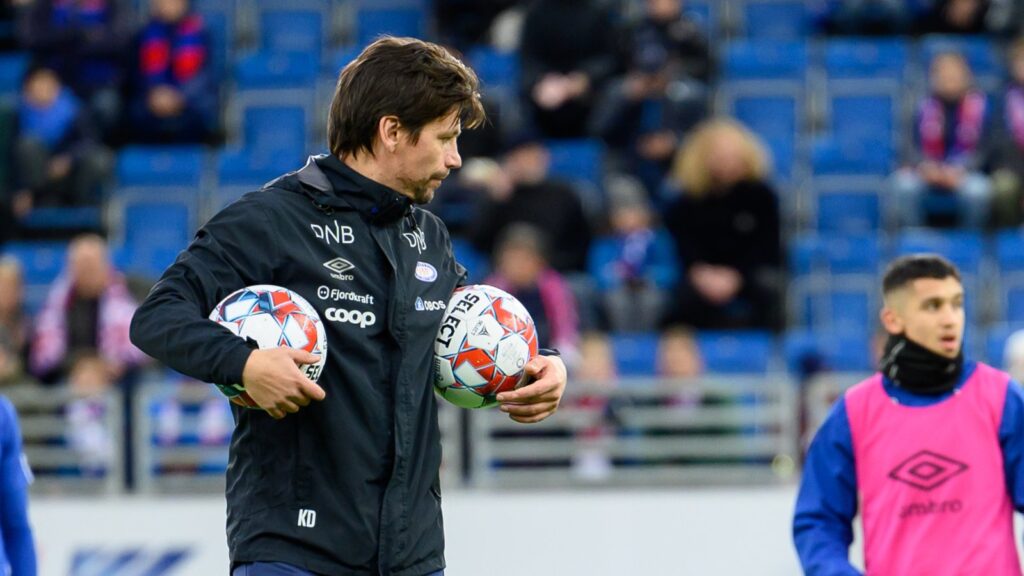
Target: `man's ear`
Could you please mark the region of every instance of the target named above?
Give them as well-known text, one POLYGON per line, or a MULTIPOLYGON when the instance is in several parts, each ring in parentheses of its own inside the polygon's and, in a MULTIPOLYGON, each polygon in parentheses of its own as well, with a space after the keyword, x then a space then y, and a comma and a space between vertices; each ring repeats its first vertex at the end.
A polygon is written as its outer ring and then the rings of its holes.
POLYGON ((905 327, 903 319, 895 309, 889 304, 885 304, 880 312, 880 319, 883 326, 888 334, 899 334, 903 332, 905 327))
POLYGON ((393 153, 396 149, 401 135, 401 124, 397 116, 390 115, 380 117, 378 124, 378 137, 382 146, 385 151, 393 153))

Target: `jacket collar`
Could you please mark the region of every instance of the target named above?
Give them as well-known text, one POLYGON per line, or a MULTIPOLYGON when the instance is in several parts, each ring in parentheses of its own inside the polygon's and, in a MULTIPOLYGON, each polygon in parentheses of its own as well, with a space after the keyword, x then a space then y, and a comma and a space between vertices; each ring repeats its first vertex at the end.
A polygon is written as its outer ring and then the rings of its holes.
POLYGON ((334 208, 356 210, 368 221, 374 224, 383 224, 397 220, 409 212, 412 205, 411 200, 388 187, 360 174, 329 153, 310 157, 304 167, 298 171, 297 175, 305 193, 324 211, 334 208))

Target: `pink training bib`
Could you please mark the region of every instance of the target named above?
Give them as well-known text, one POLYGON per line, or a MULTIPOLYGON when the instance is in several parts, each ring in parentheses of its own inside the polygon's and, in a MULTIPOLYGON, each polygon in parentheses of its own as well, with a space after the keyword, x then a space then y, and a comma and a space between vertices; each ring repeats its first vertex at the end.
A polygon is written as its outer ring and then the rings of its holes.
POLYGON ((1021 572, 1014 542, 1012 508, 1005 482, 1003 457, 997 438, 1009 381, 1007 374, 978 362, 975 371, 958 391, 934 406, 901 406, 885 392, 880 373, 858 384, 844 395, 851 430, 865 543, 866 576, 1021 576, 1021 572))

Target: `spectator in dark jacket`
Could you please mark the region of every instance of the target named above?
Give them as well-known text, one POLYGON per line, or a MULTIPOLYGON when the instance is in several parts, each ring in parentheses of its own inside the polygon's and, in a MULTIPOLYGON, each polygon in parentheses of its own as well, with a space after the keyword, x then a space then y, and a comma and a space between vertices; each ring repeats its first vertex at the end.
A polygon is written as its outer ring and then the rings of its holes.
POLYGON ((585 136, 589 116, 596 96, 613 73, 616 65, 614 36, 611 32, 613 25, 610 13, 595 0, 537 0, 527 11, 523 25, 520 47, 522 62, 522 89, 534 122, 546 137, 572 138, 585 136))
POLYGON ((672 156, 684 134, 707 114, 708 86, 712 70, 712 62, 707 40, 698 25, 684 14, 682 0, 644 0, 645 15, 627 30, 626 73, 609 83, 593 113, 592 131, 625 155, 630 171, 640 177, 648 189, 655 190, 667 172, 672 156))
POLYGON ((903 224, 911 226, 930 224, 945 224, 950 220, 963 226, 980 227, 988 222, 992 190, 991 181, 981 170, 983 146, 986 140, 989 118, 988 102, 984 93, 973 88, 971 71, 964 57, 958 53, 948 52, 936 55, 931 64, 930 79, 933 92, 920 103, 914 128, 914 150, 907 166, 896 172, 892 185, 903 224))
POLYGON ((100 145, 88 114, 72 91, 63 85, 57 75, 49 68, 34 68, 27 73, 23 82, 21 101, 19 102, 15 142, 13 175, 15 180, 13 207, 16 217, 25 216, 34 206, 45 205, 79 206, 97 204, 100 199, 99 189, 111 172, 113 160, 111 153, 100 145))
POLYGON ((669 324, 683 324, 698 328, 779 328, 781 245, 780 215, 776 194, 767 180, 767 155, 763 146, 749 130, 732 120, 716 119, 700 125, 677 155, 669 183, 679 194, 666 210, 663 221, 675 240, 683 271, 675 302, 667 320, 669 324))
POLYGON ((561 272, 585 272, 591 234, 590 227, 577 192, 568 184, 549 178, 548 171, 550 161, 548 150, 534 133, 521 133, 512 138, 499 169, 491 171, 487 178, 478 184, 487 191, 475 223, 472 239, 474 245, 482 253, 493 255, 497 239, 506 227, 518 222, 524 222, 536 226, 549 239, 547 260, 553 268, 561 272))
POLYGON ((125 56, 131 40, 133 18, 127 2, 123 4, 116 0, 31 0, 23 10, 17 31, 20 44, 31 51, 37 62, 56 71, 61 78, 87 106, 98 128, 105 137, 114 129, 123 109, 121 95, 127 63, 125 56))
POLYGON ((1019 226, 1024 220, 1024 36, 1010 46, 1008 64, 1010 80, 1003 93, 1000 112, 994 115, 998 127, 995 131, 995 144, 992 148, 990 161, 993 169, 993 185, 994 191, 993 214, 996 225, 1002 227, 1019 226))
POLYGON ((132 101, 130 106, 131 138, 136 141, 165 143, 170 142, 203 142, 212 138, 216 132, 218 109, 217 86, 211 65, 209 39, 201 16, 191 11, 188 0, 152 0, 152 18, 139 34, 132 101))

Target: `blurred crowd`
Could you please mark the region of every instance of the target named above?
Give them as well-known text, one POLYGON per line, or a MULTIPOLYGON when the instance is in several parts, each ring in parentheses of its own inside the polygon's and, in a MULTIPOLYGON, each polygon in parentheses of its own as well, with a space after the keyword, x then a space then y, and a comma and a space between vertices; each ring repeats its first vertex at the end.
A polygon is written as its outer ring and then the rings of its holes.
MULTIPOLYGON (((783 330, 786 326, 786 215, 769 147, 752 129, 718 111, 714 98, 720 79, 715 45, 681 0, 434 0, 431 37, 463 55, 482 45, 519 54, 519 78, 513 92, 483 92, 491 121, 483 130, 465 133, 460 142, 464 166, 442 189, 431 206, 449 225, 457 251, 477 280, 516 294, 534 316, 542 343, 560 349, 577 379, 612 381, 619 371, 608 334, 657 333, 656 374, 686 379, 706 372, 694 335, 705 330, 783 330), (598 141, 605 152, 597 183, 553 177, 550 144, 580 139, 598 141)), ((220 145, 238 136, 224 132, 224 111, 231 103, 228 79, 215 63, 202 9, 185 0, 6 0, 0 13, 9 25, 1 48, 28 52, 31 60, 0 130, 6 152, 0 162, 0 241, 29 234, 19 224, 41 207, 103 206, 115 184, 113 170, 119 149, 131 143, 220 145)), ((904 150, 884 192, 898 205, 899 226, 1006 228, 1024 224, 1024 39, 1015 39, 1024 20, 1019 0, 816 0, 808 3, 815 35, 986 34, 1006 47, 1005 84, 991 91, 978 88, 965 56, 952 51, 935 54, 928 71, 929 92, 918 104, 904 150)), ((110 444, 94 429, 95 409, 88 399, 116 385, 128 391, 147 360, 128 342, 127 327, 137 300, 154 278, 128 279, 114 268, 102 228, 72 238, 65 268, 34 317, 24 311, 18 261, 0 260, 0 381, 69 385, 81 400, 68 410, 74 444, 101 459, 110 444)), ((170 439, 181 416, 171 407, 160 413, 170 439)), ((210 438, 224 438, 213 411, 210 438)))

